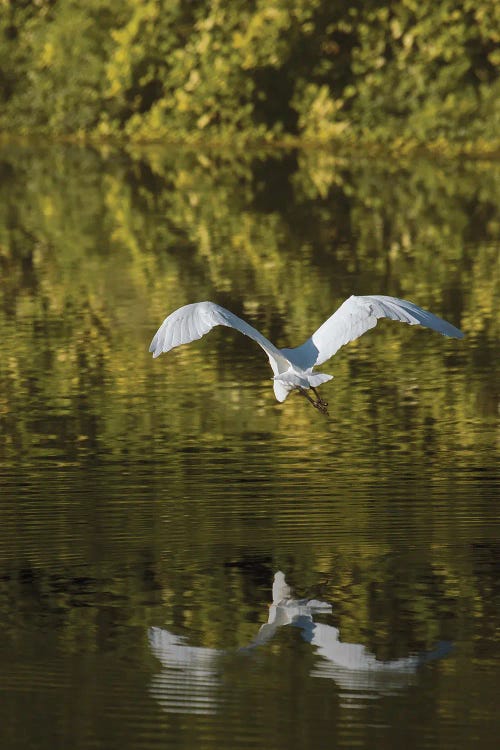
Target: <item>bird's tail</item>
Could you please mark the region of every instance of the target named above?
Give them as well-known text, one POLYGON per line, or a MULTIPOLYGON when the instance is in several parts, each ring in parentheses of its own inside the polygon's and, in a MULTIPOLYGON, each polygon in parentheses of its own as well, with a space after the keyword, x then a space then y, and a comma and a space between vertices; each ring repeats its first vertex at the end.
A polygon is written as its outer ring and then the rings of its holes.
POLYGON ((294 388, 300 387, 303 388, 316 387, 332 379, 334 377, 328 374, 307 372, 307 374, 303 376, 293 372, 286 372, 275 376, 273 379, 273 385, 276 398, 279 402, 283 402, 294 388))
POLYGON ((309 382, 312 387, 316 387, 334 378, 334 376, 328 374, 322 373, 309 373, 308 378, 309 382))

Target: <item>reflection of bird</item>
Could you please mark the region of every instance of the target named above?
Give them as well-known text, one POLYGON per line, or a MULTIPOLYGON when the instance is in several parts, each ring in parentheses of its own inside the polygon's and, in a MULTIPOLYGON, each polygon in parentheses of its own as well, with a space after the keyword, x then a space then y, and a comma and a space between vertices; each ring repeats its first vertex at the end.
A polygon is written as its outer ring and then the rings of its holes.
POLYGON ((152 692, 168 712, 184 712, 194 714, 212 713, 216 709, 217 689, 220 679, 219 662, 224 652, 218 649, 189 646, 183 637, 175 635, 166 629, 152 627, 147 631, 151 648, 156 657, 162 662, 164 669, 154 677, 151 687, 152 692))
POLYGON ((274 375, 274 392, 278 401, 282 403, 293 389, 302 394, 321 412, 326 413, 327 403, 321 399, 315 388, 331 379, 331 375, 313 372, 314 367, 323 363, 335 354, 340 347, 357 338, 377 324, 377 320, 384 317, 414 325, 419 324, 451 337, 461 338, 464 334, 451 324, 407 301, 387 296, 368 296, 352 296, 343 303, 331 317, 326 320, 304 344, 293 349, 279 349, 257 330, 227 309, 209 301, 186 305, 173 312, 165 319, 152 340, 149 350, 155 358, 177 346, 199 339, 217 325, 232 327, 247 335, 259 344, 268 356, 274 375), (308 394, 308 389, 312 389, 315 399, 308 394))
POLYGON ((332 678, 339 686, 346 690, 363 690, 383 693, 410 685, 418 667, 428 661, 441 658, 450 652, 450 643, 440 643, 433 652, 426 652, 387 661, 380 661, 361 644, 341 642, 339 629, 331 625, 314 622, 314 615, 331 613, 331 605, 317 600, 295 599, 283 573, 279 570, 275 575, 273 583, 273 602, 269 610, 268 622, 262 626, 249 648, 261 646, 270 640, 279 628, 288 625, 298 628, 304 641, 316 647, 316 654, 322 658, 315 664, 311 676, 332 678))
MULTIPOLYGON (((282 571, 275 573, 272 590, 273 601, 269 608, 268 622, 262 625, 253 641, 247 646, 232 652, 234 657, 251 652, 269 642, 280 628, 290 625, 300 630, 302 639, 315 647, 318 658, 310 676, 333 679, 342 689, 351 693, 349 700, 377 695, 404 688, 412 683, 419 666, 429 661, 442 658, 452 649, 449 643, 439 643, 435 650, 388 661, 380 661, 361 644, 345 643, 340 640, 339 630, 331 625, 315 622, 314 617, 331 613, 332 605, 315 599, 295 599, 282 571)), ((148 633, 151 650, 163 664, 163 670, 153 678, 151 691, 168 712, 210 713, 216 710, 218 699, 217 690, 223 682, 224 660, 232 653, 224 650, 189 646, 184 638, 157 627, 150 627, 148 633)))

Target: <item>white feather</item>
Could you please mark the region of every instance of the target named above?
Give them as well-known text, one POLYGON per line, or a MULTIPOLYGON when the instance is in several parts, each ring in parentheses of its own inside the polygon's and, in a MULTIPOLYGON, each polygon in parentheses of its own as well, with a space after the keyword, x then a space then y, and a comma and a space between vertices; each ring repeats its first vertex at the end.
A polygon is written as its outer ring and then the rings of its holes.
POLYGON ((344 302, 331 317, 322 324, 305 343, 294 349, 282 350, 293 362, 303 368, 307 368, 322 364, 333 356, 340 347, 359 337, 367 331, 376 326, 378 320, 383 317, 414 325, 419 324, 451 337, 462 338, 464 334, 449 323, 409 301, 383 295, 357 296, 353 295, 344 302))
MULTIPOLYGON (((189 343, 200 338, 211 330, 214 326, 222 325, 236 329, 256 341, 268 355, 273 369, 280 363, 286 369, 290 366, 279 350, 261 333, 243 320, 228 310, 214 303, 207 301, 185 305, 171 313, 163 322, 154 337, 149 348, 154 358, 178 346, 189 343)), ((275 374, 280 370, 276 369, 275 374)))
POLYGON ((329 380, 332 376, 311 371, 313 367, 326 361, 336 353, 340 347, 357 338, 377 324, 378 319, 385 317, 412 325, 419 324, 451 337, 462 338, 464 333, 449 323, 409 301, 387 296, 373 295, 369 296, 350 296, 312 335, 304 344, 293 349, 279 349, 257 330, 227 309, 209 301, 186 305, 173 312, 165 319, 152 340, 149 350, 155 358, 177 346, 189 343, 200 338, 217 325, 231 327, 245 334, 258 343, 268 356, 274 375, 273 383, 275 395, 278 401, 284 401, 292 390, 315 387, 329 380))

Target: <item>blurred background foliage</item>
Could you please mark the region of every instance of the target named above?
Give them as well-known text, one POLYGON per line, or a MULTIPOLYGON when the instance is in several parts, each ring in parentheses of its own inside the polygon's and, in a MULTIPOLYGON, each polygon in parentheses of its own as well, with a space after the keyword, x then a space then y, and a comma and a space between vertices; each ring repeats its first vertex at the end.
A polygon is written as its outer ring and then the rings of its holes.
POLYGON ((186 0, 87 0, 0 0, 0 129, 7 132, 108 137, 119 136, 137 141, 205 139, 213 142, 297 139, 301 142, 321 142, 339 139, 405 143, 452 142, 495 148, 500 130, 500 85, 498 80, 500 12, 497 0, 442 0, 438 3, 401 0, 396 2, 328 0, 186 0))
MULTIPOLYGON (((279 345, 299 344, 351 293, 386 293, 409 298, 460 325, 468 337, 459 350, 448 341, 396 326, 350 345, 333 364, 338 378, 331 390, 332 413, 349 421, 358 413, 386 410, 376 422, 390 444, 408 409, 422 427, 430 417, 442 439, 444 461, 453 460, 447 445, 488 445, 492 434, 471 431, 471 419, 495 417, 495 346, 498 335, 498 207, 500 200, 500 171, 487 162, 384 162, 338 159, 329 162, 329 180, 303 150, 277 157, 247 152, 246 159, 151 148, 126 154, 59 146, 42 149, 11 148, 2 155, 0 189, 0 328, 8 356, 0 363, 2 417, 11 425, 0 437, 0 451, 14 458, 31 451, 31 415, 22 410, 26 389, 35 389, 47 415, 60 408, 65 412, 64 449, 86 452, 90 431, 107 452, 151 440, 154 445, 165 427, 163 415, 132 409, 111 409, 106 395, 147 398, 149 379, 162 378, 175 389, 176 368, 150 366, 147 343, 168 310, 197 299, 214 299, 246 317, 279 345), (396 369, 388 384, 387 400, 363 387, 363 380, 392 367, 396 369), (91 425, 80 425, 81 414, 92 415, 91 425), (436 350, 428 369, 418 364, 436 350), (403 411, 396 415, 394 400, 403 411)), ((209 342, 175 352, 175 363, 182 373, 183 391, 169 409, 169 430, 215 442, 224 434, 226 410, 243 409, 240 429, 260 431, 294 423, 299 433, 311 416, 298 399, 289 399, 283 408, 276 405, 264 365, 249 341, 237 342, 245 357, 233 361, 234 337, 216 329, 209 342), (196 409, 181 408, 187 393, 196 400, 196 409), (197 367, 205 373, 200 384, 197 367)))

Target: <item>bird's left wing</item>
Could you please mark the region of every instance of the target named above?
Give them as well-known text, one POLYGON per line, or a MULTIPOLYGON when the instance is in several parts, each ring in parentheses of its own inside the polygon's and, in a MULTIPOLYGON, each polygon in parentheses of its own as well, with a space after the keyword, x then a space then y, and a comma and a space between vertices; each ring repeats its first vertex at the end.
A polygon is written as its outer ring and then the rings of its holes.
POLYGON ((357 338, 370 329, 376 326, 378 319, 384 317, 413 325, 419 324, 451 337, 462 338, 464 334, 450 323, 408 301, 392 297, 379 295, 365 296, 353 296, 344 302, 330 318, 326 320, 304 344, 292 350, 284 350, 285 355, 290 357, 291 361, 303 367, 311 367, 322 364, 335 354, 340 347, 357 338))
POLYGON ((189 304, 178 309, 169 315, 163 322, 152 340, 149 350, 155 358, 177 346, 189 343, 200 338, 211 330, 214 326, 222 325, 233 328, 248 336, 258 343, 268 355, 272 365, 272 360, 286 362, 284 355, 264 335, 240 318, 228 310, 214 303, 206 301, 198 303, 189 304))

